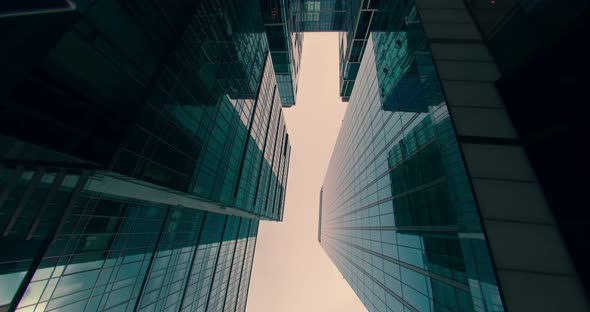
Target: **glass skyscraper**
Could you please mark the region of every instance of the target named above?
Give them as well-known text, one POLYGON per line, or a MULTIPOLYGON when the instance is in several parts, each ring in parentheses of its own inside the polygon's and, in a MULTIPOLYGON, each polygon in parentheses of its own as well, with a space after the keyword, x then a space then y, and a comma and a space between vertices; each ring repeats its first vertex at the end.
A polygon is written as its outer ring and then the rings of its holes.
POLYGON ((320 196, 319 241, 369 311, 588 311, 588 278, 587 209, 582 209, 588 153, 574 153, 587 132, 584 79, 589 63, 579 42, 587 36, 588 2, 581 0, 439 0, 169 0, 17 0, 0 5, 0 90, 0 311, 244 311, 259 220, 282 220, 291 148, 281 108, 295 105, 304 32, 339 32, 340 94, 348 109, 320 196))
POLYGON ((19 1, 0 5, 0 31, 3 48, 1 53, 0 125, 0 311, 245 311, 259 220, 282 221, 290 154, 290 143, 281 107, 294 104, 302 36, 292 35, 292 25, 282 20, 279 29, 290 35, 277 38, 271 21, 281 12, 261 1, 156 1, 79 0, 73 1, 19 1))
MULTIPOLYGON (((81 190, 81 181, 86 177, 75 175, 72 170, 65 175, 48 170, 43 173, 25 173, 2 207, 9 208, 36 180, 34 176, 43 175, 14 223, 4 227, 2 265, 0 282, 3 311, 243 311, 245 306, 259 220, 224 215, 176 206, 110 198, 97 193, 81 190), (75 185, 73 189, 68 186, 71 182, 75 185)), ((3 169, 3 177, 12 172, 3 169)))
POLYGON ((373 32, 359 70, 359 77, 350 101, 322 190, 320 242, 369 311, 503 311, 496 281, 469 184, 446 104, 439 87, 430 85, 433 64, 423 46, 412 46, 409 33, 385 33, 373 32), (384 63, 390 64, 392 72, 410 68, 402 79, 395 74, 383 76, 396 81, 390 84, 380 79, 377 69, 384 67, 384 63), (404 84, 400 91, 395 88, 396 84, 404 84), (412 73, 412 66, 416 66, 416 73, 412 73))
POLYGON ((574 43, 587 34, 588 3, 582 1, 414 1, 347 1, 345 16, 354 16, 360 8, 356 26, 340 32, 341 75, 351 88, 340 92, 343 99, 350 95, 346 113, 320 194, 318 239, 328 255, 369 311, 588 311, 587 244, 583 243, 588 222, 586 209, 579 208, 584 201, 578 171, 586 167, 583 155, 574 155, 587 125, 579 114, 587 108, 567 110, 587 95, 579 93, 585 88, 578 84, 588 64, 587 58, 578 53, 574 43), (350 42, 362 47, 350 51, 350 42), (371 17, 365 25, 363 14, 371 17))

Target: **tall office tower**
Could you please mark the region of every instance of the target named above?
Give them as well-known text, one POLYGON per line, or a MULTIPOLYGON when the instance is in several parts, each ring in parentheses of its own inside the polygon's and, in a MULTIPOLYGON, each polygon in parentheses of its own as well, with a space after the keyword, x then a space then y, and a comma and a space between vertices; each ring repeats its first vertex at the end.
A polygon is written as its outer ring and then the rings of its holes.
POLYGON ((290 152, 290 146, 281 107, 282 89, 276 78, 275 49, 270 47, 265 25, 266 9, 259 0, 210 1, 33 1, 22 0, 0 5, 0 31, 3 48, 0 52, 2 68, 0 90, 0 276, 0 311, 244 311, 259 220, 282 220, 290 152))
POLYGON ((587 244, 583 243, 588 211, 580 211, 582 192, 574 194, 583 185, 577 172, 587 167, 584 155, 571 155, 585 133, 581 115, 587 108, 574 109, 587 94, 581 94, 581 73, 589 67, 587 58, 573 47, 587 30, 588 3, 574 0, 567 3, 548 1, 383 1, 398 9, 387 11, 376 20, 387 23, 389 29, 371 27, 344 119, 320 195, 319 241, 322 246, 369 311, 588 311, 587 286, 587 244))

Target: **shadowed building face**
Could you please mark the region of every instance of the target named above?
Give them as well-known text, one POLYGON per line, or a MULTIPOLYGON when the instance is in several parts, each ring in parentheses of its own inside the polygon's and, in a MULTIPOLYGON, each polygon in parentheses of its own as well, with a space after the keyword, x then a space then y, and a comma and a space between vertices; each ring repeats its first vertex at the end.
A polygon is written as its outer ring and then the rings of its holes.
POLYGON ((0 257, 0 310, 19 311, 64 309, 73 311, 122 310, 158 311, 167 309, 187 311, 208 310, 243 311, 245 307, 259 220, 282 220, 290 151, 290 144, 281 108, 281 88, 273 62, 274 53, 265 30, 264 9, 260 1, 177 1, 156 3, 108 1, 71 1, 62 9, 47 9, 60 1, 30 2, 0 6, 0 27, 3 43, 14 48, 2 51, 2 64, 6 69, 0 76, 9 82, 1 86, 0 147, 0 249, 5 250, 0 257))

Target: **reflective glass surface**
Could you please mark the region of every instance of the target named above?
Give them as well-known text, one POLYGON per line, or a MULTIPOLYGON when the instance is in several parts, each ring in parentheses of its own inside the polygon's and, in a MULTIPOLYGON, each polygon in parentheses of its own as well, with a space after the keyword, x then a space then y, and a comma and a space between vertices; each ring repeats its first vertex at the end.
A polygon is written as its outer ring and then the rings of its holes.
MULTIPOLYGON (((265 32, 265 16, 260 1, 183 1, 157 4, 143 1, 77 1, 76 19, 66 24, 60 15, 50 14, 43 16, 61 36, 56 35, 53 45, 34 59, 18 59, 16 63, 29 64, 33 69, 19 68, 27 74, 14 78, 8 91, 1 92, 3 106, 9 110, 1 116, 0 131, 10 137, 35 144, 129 177, 161 186, 225 206, 247 211, 254 217, 279 220, 282 215, 285 181, 290 147, 281 107, 281 97, 294 98, 301 43, 301 37, 282 28, 278 47, 276 38, 265 32), (278 61, 279 54, 286 58, 278 61)), ((11 36, 36 37, 26 30, 15 29, 11 36)), ((34 20, 22 17, 32 27, 41 25, 34 20)), ((33 47, 23 43, 18 49, 29 51, 33 47)), ((13 154, 17 160, 23 160, 22 155, 13 154)))
POLYGON ((289 148, 277 80, 265 33, 260 5, 254 1, 236 1, 222 5, 212 0, 198 7, 177 45, 168 57, 147 98, 147 103, 140 112, 136 123, 126 137, 111 164, 114 171, 201 197, 216 202, 279 221, 282 209, 273 191, 284 192, 284 179, 288 154, 274 151, 289 148), (215 12, 222 9, 229 13, 224 17, 215 12), (224 27, 225 23, 231 23, 231 29, 224 27))
POLYGON ((295 7, 291 9, 293 15, 295 15, 301 31, 308 32, 342 31, 345 30, 345 25, 347 0, 299 0, 297 1, 291 1, 298 3, 295 7))
POLYGON ((419 19, 411 7, 402 18, 403 23, 396 31, 375 31, 371 33, 321 192, 319 240, 322 246, 369 311, 503 311, 501 298, 474 199, 449 114, 419 19))
MULTIPOLYGON (((22 18, 18 24, 28 26, 5 32, 26 42, 14 47, 22 50, 15 64, 26 64, 0 94, 3 109, 0 142, 0 285, 0 311, 245 311, 259 219, 282 221, 290 152, 290 143, 283 116, 281 98, 295 95, 296 82, 284 80, 284 75, 296 78, 299 65, 301 37, 289 34, 283 38, 293 45, 279 51, 292 55, 286 62, 293 70, 275 67, 260 0, 230 1, 96 1, 74 0, 77 9, 68 20, 61 13, 22 18), (39 25, 46 25, 52 36, 31 49, 25 39, 34 38, 39 25), (154 200, 157 196, 190 199, 198 210, 154 200), (109 184, 110 189, 97 190, 95 186, 111 178, 123 184, 109 184), (246 215, 250 218, 212 213, 213 208, 228 214, 246 215), (36 50, 34 59, 24 52, 36 50)), ((2 26, 11 21, 0 18, 2 26)))
POLYGON ((160 205, 126 199, 109 198, 83 189, 87 174, 72 169, 55 171, 48 167, 35 171, 20 167, 0 169, 0 178, 4 205, 0 205, 0 221, 5 232, 0 247, 4 251, 0 259, 0 308, 12 307, 21 311, 244 311, 258 226, 258 221, 179 207, 160 205))
POLYGON ((281 100, 283 107, 289 107, 295 104, 295 99, 297 91, 298 74, 300 65, 303 34, 300 29, 299 16, 294 13, 301 4, 299 1, 279 0, 281 1, 274 1, 262 2, 262 10, 265 29, 268 40, 269 49, 271 53, 281 100))

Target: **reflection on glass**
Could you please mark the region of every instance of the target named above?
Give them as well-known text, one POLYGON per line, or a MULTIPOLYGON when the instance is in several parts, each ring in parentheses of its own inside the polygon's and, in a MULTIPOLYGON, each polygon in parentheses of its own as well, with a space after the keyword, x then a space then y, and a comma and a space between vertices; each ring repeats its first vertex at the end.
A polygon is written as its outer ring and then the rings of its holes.
POLYGON ((369 311, 503 311, 495 275, 451 120, 419 18, 411 6, 400 15, 392 16, 391 21, 403 21, 390 29, 372 32, 361 63, 342 127, 322 190, 321 243, 337 266, 369 311))
POLYGON ((28 267, 10 270, 5 262, 0 279, 1 306, 10 305, 29 268, 31 275, 18 302, 16 311, 41 311, 57 309, 68 311, 93 311, 113 309, 124 311, 159 311, 169 307, 178 311, 206 305, 217 307, 243 305, 249 279, 258 225, 258 221, 215 214, 187 208, 162 206, 137 202, 135 203, 97 197, 83 193, 54 243, 50 245, 36 269, 30 267, 31 261, 15 262, 28 267))
POLYGON ((20 87, 34 92, 14 92, 15 115, 24 114, 32 121, 16 129, 50 130, 33 138, 40 144, 60 151, 53 153, 18 139, 0 138, 0 220, 0 310, 35 311, 51 310, 88 311, 244 310, 259 219, 282 220, 290 150, 290 143, 281 109, 281 99, 294 100, 302 37, 295 33, 290 39, 280 28, 276 38, 265 33, 265 19, 259 0, 213 2, 202 5, 189 1, 177 5, 104 1, 75 1, 78 6, 75 22, 61 24, 46 14, 48 23, 60 28, 35 70, 20 87), (219 209, 230 207, 246 213, 251 220, 145 201, 156 197, 150 190, 182 196, 219 209), (128 183, 154 186, 138 191, 132 187, 121 187, 117 193, 97 193, 85 183, 94 170, 99 170, 90 183, 115 176, 128 183), (48 101, 57 105, 49 107, 39 104, 48 101), (77 157, 95 162, 92 166, 77 157))

